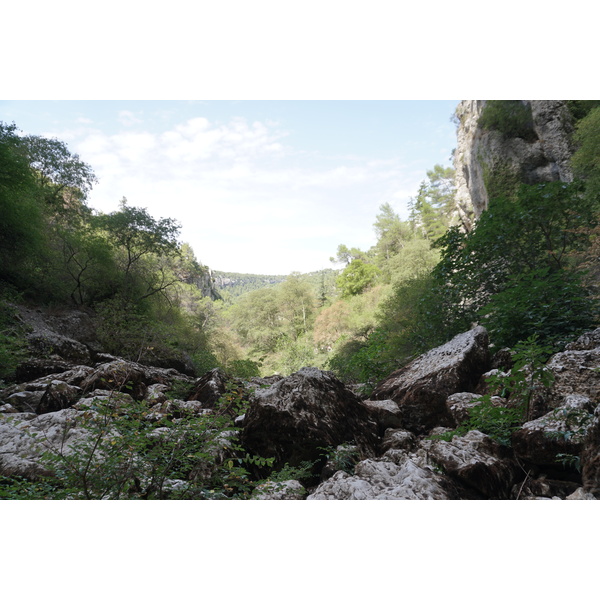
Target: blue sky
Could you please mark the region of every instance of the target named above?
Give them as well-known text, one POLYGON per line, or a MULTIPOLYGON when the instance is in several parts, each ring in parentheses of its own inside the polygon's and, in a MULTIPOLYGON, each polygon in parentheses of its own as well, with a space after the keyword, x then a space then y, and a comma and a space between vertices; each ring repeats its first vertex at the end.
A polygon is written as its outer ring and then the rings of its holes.
POLYGON ((13 122, 25 133, 59 138, 93 168, 99 180, 89 198, 90 206, 105 213, 116 209, 122 196, 132 205, 146 207, 154 217, 174 217, 182 224, 181 240, 192 245, 198 260, 216 270, 273 274, 313 271, 331 266, 330 260, 340 243, 367 249, 375 242, 373 226, 380 205, 388 201, 403 218, 407 216, 407 205, 434 164, 451 165, 451 154, 456 142, 456 127, 450 120, 458 101, 390 101, 329 100, 323 101, 70 101, 0 101, 0 121, 13 122))

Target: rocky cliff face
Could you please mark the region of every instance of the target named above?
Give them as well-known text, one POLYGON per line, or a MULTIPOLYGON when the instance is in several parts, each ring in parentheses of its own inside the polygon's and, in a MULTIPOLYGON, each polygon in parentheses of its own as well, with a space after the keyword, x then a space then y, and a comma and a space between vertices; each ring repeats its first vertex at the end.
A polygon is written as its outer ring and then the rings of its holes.
POLYGON ((490 178, 502 171, 517 177, 522 182, 532 184, 550 181, 572 181, 572 173, 569 163, 573 150, 571 140, 573 121, 565 101, 551 100, 522 100, 524 107, 531 111, 532 125, 526 136, 506 135, 496 130, 484 129, 479 123, 488 101, 464 100, 459 103, 455 114, 459 122, 454 162, 456 173, 457 201, 457 217, 468 227, 487 208, 491 191, 490 178))

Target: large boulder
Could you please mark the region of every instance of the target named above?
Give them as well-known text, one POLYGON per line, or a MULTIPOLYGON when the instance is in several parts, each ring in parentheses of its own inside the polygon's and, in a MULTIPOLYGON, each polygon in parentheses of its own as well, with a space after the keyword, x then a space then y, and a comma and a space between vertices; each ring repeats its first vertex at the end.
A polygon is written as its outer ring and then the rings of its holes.
POLYGON ((565 351, 556 354, 547 362, 546 367, 553 376, 554 381, 549 389, 537 394, 534 400, 534 417, 538 417, 554 409, 559 408, 567 396, 574 394, 580 394, 596 401, 600 399, 600 327, 594 331, 586 333, 566 347, 565 351))
POLYGON ((11 476, 19 476, 31 478, 52 475, 52 470, 42 461, 42 455, 48 451, 56 453, 64 453, 67 457, 72 451, 72 446, 90 437, 89 430, 80 426, 79 422, 84 413, 71 408, 58 411, 39 415, 29 413, 7 414, 0 414, 0 475, 11 476))
POLYGON ((520 458, 528 463, 540 466, 556 466, 561 463, 561 457, 578 457, 582 450, 589 429, 592 425, 594 408, 596 404, 587 397, 579 394, 570 394, 564 400, 559 407, 536 419, 526 422, 518 430, 513 433, 511 441, 515 454, 520 458))
POLYGON ((265 389, 257 390, 244 419, 241 444, 249 453, 275 458, 275 468, 288 464, 297 466, 304 461, 317 461, 323 454, 325 448, 338 446, 344 442, 355 442, 363 455, 371 455, 377 443, 377 426, 370 418, 368 410, 353 393, 347 389, 332 373, 306 367, 265 389))
POLYGON ((457 499, 452 483, 444 476, 427 467, 422 465, 409 454, 402 451, 389 451, 386 456, 376 459, 366 459, 357 464, 353 475, 339 470, 334 476, 320 484, 306 500, 438 500, 457 499))
POLYGON ((582 475, 583 491, 600 499, 600 404, 595 410, 593 419, 586 438, 584 448, 581 454, 581 471, 582 475))
POLYGON ((464 486, 474 489, 485 498, 492 499, 507 499, 515 482, 521 473, 508 448, 502 446, 486 435, 478 431, 471 431, 461 437, 456 436, 450 441, 437 440, 429 442, 426 448, 429 458, 439 465, 446 474, 456 479, 464 486))
POLYGON ((458 335, 447 343, 424 354, 406 366, 396 371, 376 387, 370 399, 372 401, 392 400, 400 407, 401 422, 396 425, 418 433, 424 433, 437 426, 452 426, 454 421, 447 407, 446 400, 450 395, 460 392, 471 391, 477 384, 482 374, 489 369, 490 359, 488 348, 488 333, 483 327, 479 326, 469 331, 458 335))
POLYGON ((149 382, 147 373, 141 365, 120 359, 98 365, 82 382, 80 387, 86 392, 90 392, 97 389, 102 390, 124 392, 132 395, 135 399, 140 400, 144 398, 146 394, 148 384, 157 382, 149 382))

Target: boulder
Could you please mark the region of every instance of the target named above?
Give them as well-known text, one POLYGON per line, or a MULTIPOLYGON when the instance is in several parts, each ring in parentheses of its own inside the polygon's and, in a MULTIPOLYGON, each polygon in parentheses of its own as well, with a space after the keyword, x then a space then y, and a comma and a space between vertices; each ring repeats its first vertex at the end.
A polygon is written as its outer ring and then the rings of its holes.
POLYGON ((589 428, 580 460, 583 489, 585 493, 595 495, 593 496, 600 499, 600 404, 595 410, 593 420, 589 428))
POLYGON ((17 383, 27 382, 53 374, 62 373, 74 367, 71 363, 61 360, 39 359, 32 358, 21 362, 16 368, 16 379, 17 383))
POLYGON ((600 333, 600 329, 582 335, 574 342, 568 345, 566 351, 553 355, 546 365, 547 369, 552 373, 554 380, 549 389, 536 396, 535 400, 536 412, 534 416, 538 417, 560 406, 566 397, 572 394, 578 394, 586 396, 595 401, 600 401, 600 333))
POLYGON ((376 459, 366 459, 357 464, 354 476, 340 470, 331 478, 323 482, 308 496, 307 500, 434 500, 457 499, 451 482, 445 477, 426 467, 421 466, 405 452, 397 451, 392 460, 386 456, 376 459))
POLYGON ((142 366, 138 364, 120 359, 107 363, 100 364, 82 381, 81 386, 86 393, 97 389, 113 391, 121 391, 129 394, 137 400, 143 399, 146 395, 148 380, 147 374, 142 366))
POLYGON ((185 399, 188 401, 198 401, 206 408, 213 408, 226 393, 235 389, 237 391, 241 387, 241 383, 217 368, 208 372, 196 381, 192 390, 185 399))
POLYGON ((83 413, 71 408, 58 411, 35 416, 28 413, 21 413, 14 415, 6 415, 0 414, 0 475, 9 476, 19 476, 31 478, 52 475, 51 469, 41 461, 42 454, 50 449, 67 455, 72 452, 71 445, 85 439, 90 435, 89 431, 79 426, 78 421, 83 413))
POLYGON ((518 500, 547 499, 577 499, 576 497, 572 497, 580 487, 578 483, 570 481, 556 480, 542 476, 538 478, 532 479, 528 477, 520 484, 515 484, 512 491, 511 498, 518 500))
POLYGON ((256 500, 300 500, 305 498, 307 491, 298 480, 289 480, 287 481, 277 482, 269 481, 257 486, 253 494, 252 498, 256 500))
POLYGON ((377 423, 379 435, 381 435, 389 428, 399 428, 402 424, 402 420, 401 411, 398 405, 392 400, 364 400, 362 404, 367 408, 372 419, 377 423))
POLYGON ((295 467, 305 461, 313 462, 321 459, 324 448, 337 446, 345 442, 354 442, 362 454, 371 455, 377 442, 377 425, 370 420, 368 410, 353 393, 346 389, 342 383, 331 373, 312 368, 304 368, 265 389, 257 390, 244 418, 241 444, 251 454, 275 458, 275 468, 281 468, 286 462, 295 467))
POLYGON ((528 463, 540 466, 558 466, 561 462, 559 455, 578 457, 582 450, 584 442, 593 419, 594 404, 588 397, 577 394, 570 394, 563 401, 560 406, 543 416, 525 423, 512 434, 511 440, 515 455, 528 463))
POLYGON ((390 428, 385 431, 382 443, 381 448, 384 453, 391 449, 402 450, 412 450, 416 446, 417 438, 413 433, 403 429, 392 429, 390 428))
POLYGON ((399 406, 401 414, 401 427, 419 433, 424 433, 437 426, 452 426, 454 421, 446 405, 447 398, 454 393, 470 391, 476 386, 482 374, 489 369, 488 333, 483 327, 479 326, 469 331, 458 335, 449 342, 424 354, 406 366, 396 371, 376 387, 370 399, 374 401, 392 400, 399 406))
POLYGON ((82 394, 81 388, 69 384, 60 380, 54 380, 49 384, 41 399, 35 411, 39 414, 58 411, 70 407, 75 404, 82 394))
POLYGON ((446 474, 458 480, 460 484, 474 489, 488 499, 505 499, 509 498, 512 487, 521 473, 520 469, 513 459, 509 449, 499 444, 488 436, 478 431, 471 431, 461 437, 455 436, 451 441, 433 440, 422 442, 422 446, 426 448, 429 458, 439 465, 446 474))
POLYGON ((91 355, 89 349, 83 344, 71 338, 66 337, 49 330, 43 331, 35 331, 27 335, 27 340, 30 351, 34 357, 59 361, 63 360, 76 364, 92 364, 91 355))

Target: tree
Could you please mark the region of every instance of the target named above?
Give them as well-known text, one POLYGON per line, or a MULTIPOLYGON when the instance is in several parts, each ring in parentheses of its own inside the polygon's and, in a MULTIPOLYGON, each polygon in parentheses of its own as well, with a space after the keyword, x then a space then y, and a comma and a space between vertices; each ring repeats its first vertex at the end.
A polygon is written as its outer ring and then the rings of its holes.
POLYGON ((578 148, 574 154, 572 159, 572 163, 575 173, 580 177, 586 181, 586 193, 591 197, 600 197, 600 107, 594 108, 578 123, 574 138, 578 148))
POLYGON ((47 250, 44 214, 43 208, 37 200, 35 179, 27 158, 23 153, 20 139, 15 125, 6 125, 0 121, 0 277, 15 284, 21 282, 25 287, 34 278, 35 262, 47 250))
POLYGON ((443 257, 433 272, 448 324, 477 321, 483 312, 497 340, 515 339, 508 334, 509 329, 524 338, 539 332, 543 342, 572 333, 571 324, 580 331, 584 322, 591 326, 593 317, 587 308, 587 292, 579 281, 571 275, 573 251, 580 250, 590 244, 584 228, 595 222, 597 208, 583 192, 581 183, 550 182, 545 184, 521 185, 516 198, 499 197, 490 199, 489 208, 481 216, 474 229, 466 234, 453 227, 438 241, 443 257), (552 306, 552 311, 562 315, 551 327, 541 326, 542 321, 549 323, 548 306, 552 306), (574 308, 581 313, 582 319, 575 318, 574 308), (560 291, 568 288, 570 293, 566 296, 560 291))
POLYGON ((330 258, 330 261, 334 263, 340 263, 348 265, 355 259, 363 259, 366 257, 366 253, 357 248, 353 248, 349 249, 346 245, 340 244, 338 247, 336 256, 330 258))
POLYGON ((120 210, 109 214, 101 214, 95 217, 94 223, 106 231, 115 249, 119 253, 125 293, 130 296, 134 295, 139 301, 156 294, 163 292, 177 281, 177 277, 171 272, 169 262, 165 259, 178 253, 179 249, 178 236, 181 227, 174 219, 168 218, 154 219, 145 208, 132 207, 127 204, 127 200, 123 198, 120 205, 120 210))
POLYGON ((401 220, 399 216, 393 209, 389 203, 385 203, 380 206, 380 212, 377 216, 374 226, 377 238, 377 243, 374 250, 377 257, 377 262, 380 267, 388 260, 400 252, 408 240, 412 238, 413 234, 409 224, 401 220))
POLYGON ((66 144, 58 139, 50 139, 39 136, 29 135, 22 138, 22 143, 30 165, 35 171, 38 183, 43 192, 45 200, 49 203, 57 207, 72 205, 77 205, 86 198, 88 193, 97 181, 96 177, 91 167, 82 161, 77 154, 71 154, 66 144))
POLYGON ((351 262, 337 279, 336 284, 342 292, 342 297, 353 296, 359 294, 374 284, 381 272, 375 265, 364 262, 360 259, 356 259, 351 262))
POLYGON ((444 234, 450 224, 454 202, 455 193, 454 180, 455 170, 449 167, 445 168, 437 163, 432 170, 427 171, 427 180, 421 183, 417 196, 411 204, 411 221, 416 229, 421 230, 427 239, 434 241, 444 234))
POLYGON ((277 345, 277 341, 282 334, 282 321, 276 295, 271 288, 263 288, 249 292, 241 297, 229 310, 233 328, 245 345, 251 346, 254 353, 273 353, 277 345))
POLYGON ((278 287, 277 294, 277 299, 281 316, 286 324, 286 334, 294 341, 306 333, 311 329, 316 305, 316 299, 312 288, 308 282, 302 280, 298 273, 293 273, 278 287))

